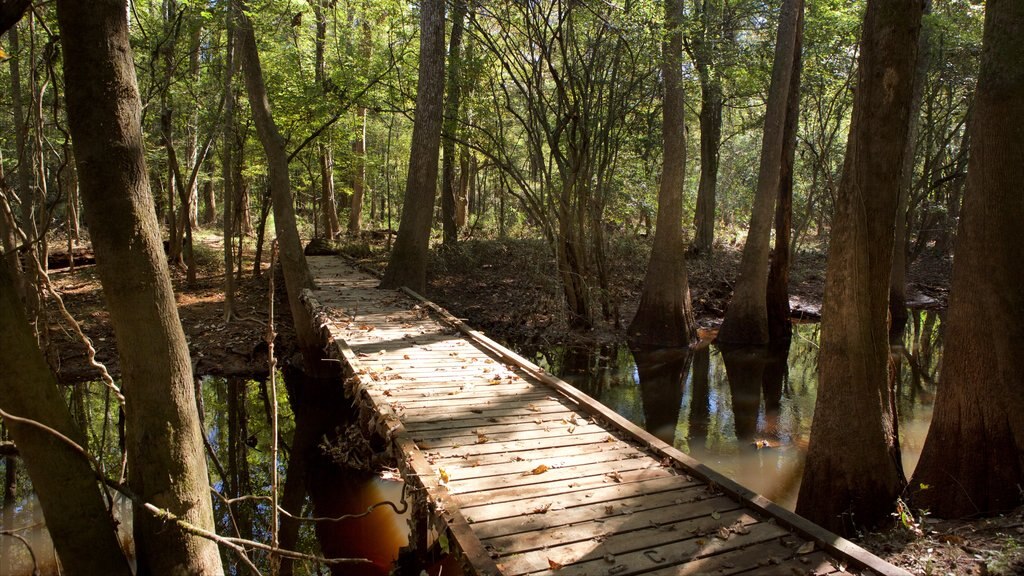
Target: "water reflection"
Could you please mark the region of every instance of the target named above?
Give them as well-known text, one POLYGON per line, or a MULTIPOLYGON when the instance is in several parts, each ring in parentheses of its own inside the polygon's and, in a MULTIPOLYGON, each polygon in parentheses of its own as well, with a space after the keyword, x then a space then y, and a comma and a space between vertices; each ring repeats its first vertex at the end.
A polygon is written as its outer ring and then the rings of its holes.
MULTIPOLYGON (((552 349, 534 356, 543 366, 662 439, 752 489, 792 509, 801 477, 817 389, 818 324, 797 324, 789 348, 724 348, 705 344, 689 353, 674 350, 660 351, 552 349)), ((938 312, 910 310, 910 325, 902 345, 892 347, 893 384, 897 393, 903 460, 908 476, 916 464, 930 422, 941 349, 942 324, 938 312)))
POLYGON ((667 443, 671 444, 676 434, 676 429, 683 393, 685 376, 688 372, 692 357, 690 349, 675 349, 647 350, 633 349, 633 354, 637 370, 646 429, 667 443))
MULTIPOLYGON (((278 412, 280 506, 298 516, 334 517, 365 512, 370 505, 385 500, 401 502, 401 484, 340 466, 329 452, 350 416, 350 405, 343 398, 339 379, 313 380, 294 372, 278 378, 277 400, 278 412)), ((270 415, 273 396, 266 382, 242 379, 202 378, 200 399, 207 442, 210 482, 215 491, 214 510, 218 534, 265 542, 270 542, 270 447, 273 431, 270 415)), ((369 558, 373 564, 339 566, 330 573, 351 576, 386 576, 401 546, 407 545, 407 519, 384 507, 363 518, 332 522, 300 522, 281 517, 281 547, 328 558, 369 558)), ((8 491, 3 494, 4 508, 2 529, 25 539, 32 548, 39 574, 59 574, 53 548, 27 475, 16 457, 8 456, 0 460, 8 491)), ((117 403, 102 382, 75 386, 79 420, 87 430, 90 446, 109 472, 119 470, 117 403)), ((33 563, 27 547, 14 537, 0 538, 0 576, 33 575, 33 563)), ((124 546, 131 551, 131 507, 119 498, 115 508, 121 523, 118 530, 124 546)), ((283 561, 279 574, 328 574, 329 568, 311 561, 292 565, 283 561)), ((251 574, 250 570, 232 553, 221 550, 227 574, 251 574)), ((269 573, 269 560, 264 553, 251 552, 251 561, 265 573, 269 573)))

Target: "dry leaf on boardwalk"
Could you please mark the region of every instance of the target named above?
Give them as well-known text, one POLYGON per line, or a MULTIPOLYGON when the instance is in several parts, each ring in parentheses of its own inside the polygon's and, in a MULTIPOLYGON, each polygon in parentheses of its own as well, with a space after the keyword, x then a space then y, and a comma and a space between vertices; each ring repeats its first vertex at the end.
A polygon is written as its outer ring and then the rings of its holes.
POLYGON ((525 473, 524 476, 537 475, 541 474, 549 470, 549 466, 542 464, 535 468, 525 473))

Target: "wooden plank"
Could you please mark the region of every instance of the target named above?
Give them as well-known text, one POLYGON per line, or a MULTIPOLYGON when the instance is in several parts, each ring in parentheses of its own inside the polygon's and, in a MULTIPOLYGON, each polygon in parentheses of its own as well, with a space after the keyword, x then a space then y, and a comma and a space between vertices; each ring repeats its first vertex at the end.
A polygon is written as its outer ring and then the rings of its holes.
POLYGON ((558 411, 540 414, 531 412, 525 413, 517 412, 511 415, 482 417, 478 415, 474 417, 455 420, 449 419, 440 420, 435 418, 416 420, 407 419, 406 424, 407 429, 412 433, 427 431, 451 431, 457 434, 459 429, 496 424, 505 424, 528 423, 541 424, 547 422, 558 422, 576 417, 577 421, 587 420, 587 416, 581 413, 564 408, 558 411))
POLYGON ((505 432, 496 431, 492 433, 486 432, 486 427, 477 428, 478 432, 464 435, 436 438, 432 435, 418 435, 413 438, 422 450, 439 450, 470 445, 479 445, 487 443, 502 443, 543 439, 573 438, 577 436, 589 434, 607 434, 603 428, 596 425, 589 424, 577 426, 534 426, 525 425, 513 430, 505 432))
POLYGON ((573 446, 604 442, 608 438, 612 438, 603 430, 599 432, 584 434, 576 434, 569 436, 502 442, 490 442, 479 444, 471 444, 455 447, 445 447, 432 450, 442 456, 455 454, 470 456, 476 455, 524 451, 561 446, 573 446))
POLYGON ((489 398, 444 396, 433 396, 422 398, 409 398, 405 399, 395 398, 382 394, 386 401, 394 405, 400 405, 407 411, 419 409, 446 410, 470 408, 481 408, 490 406, 497 407, 505 407, 510 400, 514 402, 532 402, 546 399, 550 394, 543 392, 518 393, 505 395, 496 395, 489 398))
POLYGON ((535 404, 534 408, 524 413, 522 407, 504 405, 500 406, 489 406, 439 414, 436 409, 416 409, 404 411, 403 420, 412 423, 429 423, 440 424, 449 423, 462 426, 461 422, 483 418, 524 417, 542 418, 557 414, 562 414, 574 408, 558 403, 541 402, 535 404))
MULTIPOLYGON (((462 507, 480 509, 480 513, 473 516, 474 520, 483 521, 501 518, 503 514, 522 515, 525 511, 542 509, 550 503, 553 508, 560 509, 578 505, 590 504, 603 499, 613 499, 627 495, 631 484, 674 477, 668 470, 654 468, 637 468, 637 469, 598 473, 576 478, 566 478, 516 485, 484 491, 451 491, 462 507), (611 487, 616 489, 603 492, 593 492, 598 489, 611 487)), ((691 481, 676 485, 677 490, 702 486, 698 481, 691 481)), ((691 493, 671 499, 674 504, 676 500, 687 502, 694 497, 691 493)), ((711 497, 703 493, 698 493, 700 498, 711 497)), ((628 510, 633 511, 632 507, 626 506, 628 510)))
POLYGON ((493 385, 489 383, 480 384, 472 383, 452 383, 446 386, 427 382, 413 381, 406 382, 401 380, 397 382, 392 381, 386 386, 380 386, 376 388, 389 397, 401 400, 412 400, 420 398, 428 398, 437 396, 463 398, 487 398, 495 395, 510 396, 536 391, 545 391, 541 387, 529 382, 523 382, 493 385))
MULTIPOLYGON (((716 574, 728 564, 732 564, 730 552, 742 551, 745 547, 764 544, 787 534, 786 530, 774 524, 756 523, 746 527, 749 531, 745 534, 735 534, 724 540, 714 536, 685 536, 657 530, 645 531, 644 536, 660 537, 668 541, 659 544, 655 539, 631 539, 629 546, 640 547, 631 551, 614 555, 611 562, 593 552, 579 559, 571 554, 560 556, 552 550, 532 554, 545 558, 543 563, 548 569, 530 572, 547 576, 583 576, 612 573, 618 576, 629 576, 633 574, 651 574, 650 570, 665 566, 659 571, 659 576, 693 574, 716 574), (550 570, 549 558, 566 566, 558 571, 550 570)), ((498 566, 506 576, 516 576, 524 573, 506 568, 500 560, 498 566)))
POLYGON ((586 445, 574 446, 562 446, 535 450, 528 453, 504 453, 477 455, 454 454, 443 457, 439 453, 425 452, 426 457, 432 462, 439 466, 452 466, 455 470, 459 468, 477 470, 481 470, 480 475, 488 475, 488 466, 520 462, 527 460, 533 460, 537 465, 570 455, 579 455, 583 457, 593 454, 616 453, 629 450, 636 450, 633 446, 623 442, 603 442, 586 445))
POLYGON ((703 500, 684 506, 679 505, 639 511, 632 514, 599 519, 538 531, 497 537, 483 540, 485 546, 499 557, 591 540, 599 543, 608 542, 608 551, 618 553, 621 546, 617 541, 623 539, 628 543, 638 530, 656 530, 694 536, 713 535, 723 525, 730 525, 741 516, 749 513, 738 502, 723 496, 703 500))
POLYGON ((729 550, 721 554, 703 556, 692 561, 661 568, 651 572, 646 572, 644 576, 675 576, 695 574, 712 574, 726 576, 741 574, 776 574, 785 575, 830 574, 837 571, 830 557, 822 552, 800 555, 792 548, 780 543, 778 538, 753 546, 729 550))
POLYGON ((411 408, 404 411, 408 418, 414 419, 418 417, 423 418, 440 420, 455 420, 469 418, 475 418, 482 415, 486 417, 524 414, 524 408, 527 414, 542 414, 558 412, 562 412, 567 408, 574 408, 558 402, 544 399, 539 401, 507 402, 500 405, 491 405, 476 407, 463 407, 457 410, 446 410, 441 416, 436 408, 411 408))
POLYGON ((676 476, 600 487, 587 492, 574 492, 563 495, 566 508, 555 511, 548 510, 543 513, 528 513, 534 510, 543 510, 548 501, 533 500, 530 504, 538 503, 536 507, 528 508, 520 503, 505 503, 488 506, 465 507, 463 514, 474 523, 474 530, 481 539, 539 530, 625 514, 632 514, 640 510, 680 505, 693 497, 698 497, 704 489, 680 476, 676 476))
MULTIPOLYGON (((440 463, 455 479, 449 485, 450 489, 461 481, 472 480, 510 474, 520 474, 524 471, 537 469, 542 464, 552 469, 571 468, 584 465, 627 460, 646 460, 646 454, 625 445, 622 449, 592 451, 584 453, 574 447, 555 457, 540 456, 535 452, 530 454, 530 459, 519 456, 510 458, 506 457, 497 462, 483 465, 462 459, 447 460, 440 463)), ((551 452, 559 449, 550 449, 545 452, 551 452)))
POLYGON ((526 419, 511 423, 485 422, 477 426, 467 428, 437 429, 414 434, 414 438, 429 438, 432 442, 444 439, 453 439, 457 443, 463 444, 475 441, 479 438, 465 438, 482 435, 493 441, 503 440, 499 435, 520 432, 542 431, 552 433, 571 433, 576 430, 582 431, 588 426, 596 426, 583 419, 577 418, 573 419, 561 418, 544 420, 536 419, 526 420, 526 419))
POLYGON ((550 544, 512 553, 499 547, 496 540, 483 541, 485 546, 498 554, 496 561, 504 573, 511 576, 550 569, 548 558, 564 565, 595 561, 607 570, 619 565, 624 573, 632 564, 635 571, 656 563, 657 556, 646 553, 659 547, 675 547, 687 543, 720 538, 719 530, 724 530, 724 536, 732 537, 731 528, 741 527, 742 532, 748 530, 760 520, 738 507, 718 514, 718 519, 712 518, 705 507, 703 514, 688 514, 675 510, 676 514, 665 518, 679 518, 654 525, 641 516, 620 518, 583 529, 578 534, 563 529, 554 534, 550 544), (639 562, 631 561, 630 555, 640 551, 639 562))
MULTIPOLYGON (((644 458, 629 459, 580 465, 566 468, 547 469, 542 473, 532 473, 538 468, 524 468, 521 472, 483 478, 460 478, 456 476, 448 485, 450 492, 458 496, 463 507, 478 503, 493 505, 506 499, 523 499, 522 490, 529 486, 542 485, 555 495, 570 493, 589 485, 615 484, 658 477, 675 476, 674 471, 667 470, 644 458), (470 493, 476 495, 475 502, 469 498, 470 493)), ((449 476, 454 472, 449 470, 449 476)))

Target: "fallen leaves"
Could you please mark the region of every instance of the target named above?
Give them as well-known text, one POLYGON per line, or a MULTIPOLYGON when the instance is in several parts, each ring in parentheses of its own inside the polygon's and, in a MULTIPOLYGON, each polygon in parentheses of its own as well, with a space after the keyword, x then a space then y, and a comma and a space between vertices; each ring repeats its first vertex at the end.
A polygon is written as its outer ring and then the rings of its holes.
POLYGON ((524 474, 526 476, 543 474, 545 472, 549 470, 549 466, 542 464, 524 474))
POLYGON ((557 571, 563 568, 563 564, 560 563, 548 558, 549 569, 553 571, 557 571))

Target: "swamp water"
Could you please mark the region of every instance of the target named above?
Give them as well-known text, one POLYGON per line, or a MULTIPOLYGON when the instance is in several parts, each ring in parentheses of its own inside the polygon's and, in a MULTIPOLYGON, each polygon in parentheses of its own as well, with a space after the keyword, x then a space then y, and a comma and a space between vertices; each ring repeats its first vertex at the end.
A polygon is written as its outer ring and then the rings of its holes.
MULTIPOLYGON (((631 352, 628 348, 585 350, 567 348, 528 353, 528 357, 647 431, 739 483, 792 510, 797 497, 816 398, 820 323, 795 324, 789 349, 723 349, 705 342, 688 354, 675 350, 631 352)), ((903 466, 908 478, 918 460, 931 418, 942 345, 942 325, 937 311, 911 309, 903 345, 890 347, 890 357, 895 370, 903 466)))
MULTIPOLYGON (((526 352, 537 363, 672 445, 748 487, 791 509, 795 505, 817 389, 818 324, 797 324, 789 350, 725 350, 706 344, 687 356, 670 350, 634 354, 628 348, 591 350, 565 348, 526 352)), ((337 438, 350 409, 336 380, 318 381, 293 376, 278 378, 280 499, 284 507, 301 505, 304 516, 328 518, 365 512, 370 505, 387 500, 401 506, 402 483, 337 466, 337 438)), ((227 499, 240 495, 270 495, 270 390, 266 382, 204 377, 202 400, 206 436, 215 458, 208 458, 211 482, 221 496, 213 497, 218 532, 269 542, 269 500, 263 499, 239 500, 228 506, 227 499)), ((898 367, 899 423, 904 466, 909 475, 917 461, 931 416, 942 341, 941 321, 935 311, 911 311, 904 346, 891 348, 898 367)), ((406 517, 383 505, 365 517, 335 522, 299 522, 294 550, 326 557, 365 557, 372 564, 339 566, 333 573, 357 576, 384 576, 408 537, 406 517)), ((48 536, 23 465, 16 466, 18 495, 6 510, 4 529, 13 529, 32 546, 41 575, 57 573, 48 536)), ((116 407, 104 418, 109 401, 100 383, 78 387, 82 393, 70 403, 89 428, 91 448, 104 447, 103 458, 110 471, 120 469, 116 407)), ((32 563, 24 545, 9 537, 0 542, 0 575, 32 574, 32 563)), ((330 574, 327 566, 297 561, 294 574, 330 574)), ((231 553, 224 553, 225 567, 233 574, 249 573, 231 553)), ((255 563, 268 574, 266 558, 254 554, 255 563)), ((130 526, 130 513, 122 506, 123 529, 130 526)), ((122 535, 130 550, 129 529, 122 535)))

